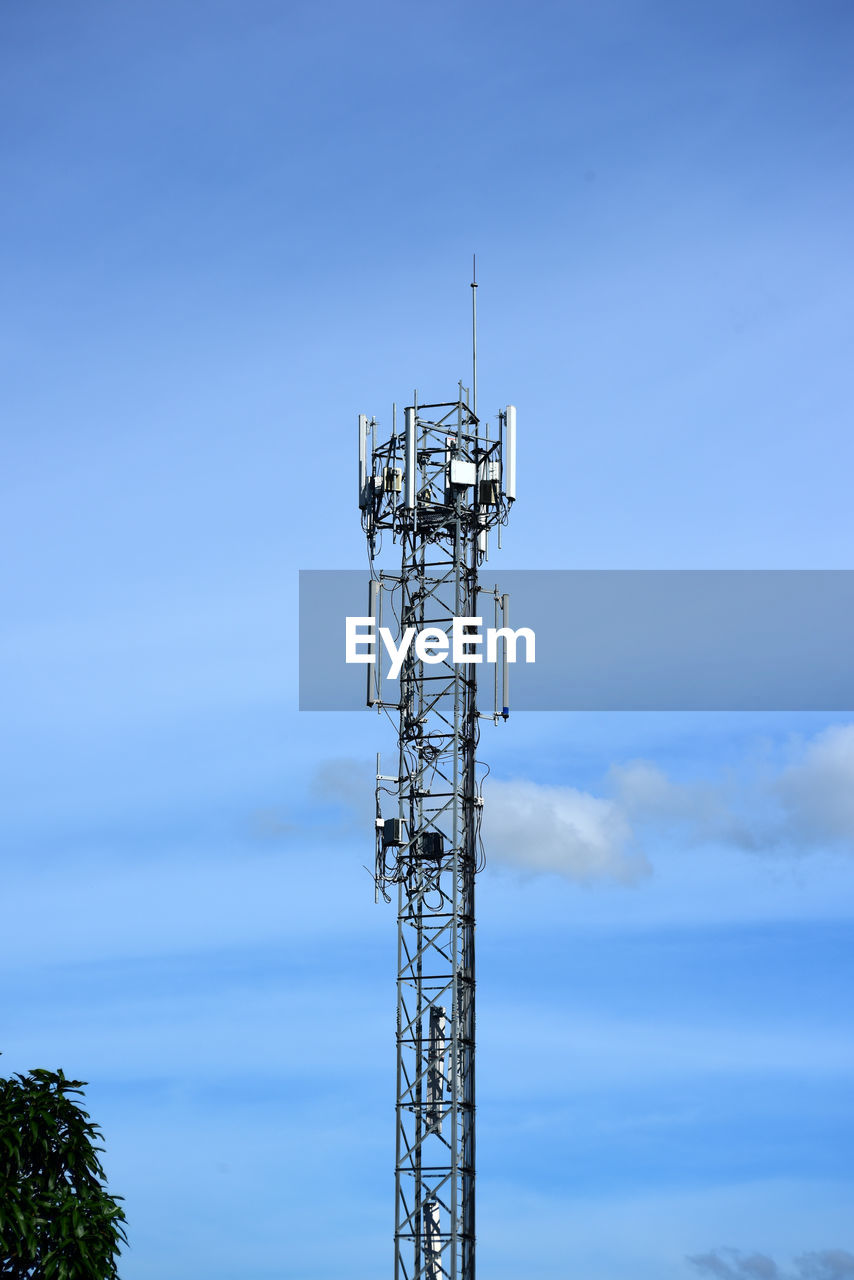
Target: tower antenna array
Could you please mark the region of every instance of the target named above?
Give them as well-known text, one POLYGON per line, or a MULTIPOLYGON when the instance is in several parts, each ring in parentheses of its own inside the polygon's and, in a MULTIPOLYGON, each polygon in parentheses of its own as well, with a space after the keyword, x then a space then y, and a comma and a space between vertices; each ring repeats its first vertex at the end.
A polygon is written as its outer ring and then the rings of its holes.
MULTIPOLYGON (((397 682, 384 680, 379 661, 368 669, 367 703, 390 716, 398 736, 394 768, 384 775, 377 756, 375 894, 389 901, 396 888, 398 923, 396 1069, 395 1280, 475 1280, 475 875, 483 867, 481 767, 476 758, 481 720, 508 717, 505 640, 498 631, 498 658, 504 677, 488 681, 495 698, 490 713, 478 710, 476 663, 453 663, 451 650, 420 660, 410 645, 397 682)), ((473 279, 473 381, 471 406, 461 384, 456 401, 407 405, 401 433, 394 418, 390 435, 377 444, 377 420, 359 416, 359 503, 370 556, 369 613, 377 626, 384 623, 401 635, 408 626, 451 637, 453 618, 477 619, 488 608, 487 622, 506 624, 507 597, 479 585, 478 572, 488 553, 488 533, 506 523, 515 495, 515 407, 500 412, 494 436, 476 414, 476 283, 473 279), (377 565, 383 532, 400 548, 399 566, 387 571, 377 565)))

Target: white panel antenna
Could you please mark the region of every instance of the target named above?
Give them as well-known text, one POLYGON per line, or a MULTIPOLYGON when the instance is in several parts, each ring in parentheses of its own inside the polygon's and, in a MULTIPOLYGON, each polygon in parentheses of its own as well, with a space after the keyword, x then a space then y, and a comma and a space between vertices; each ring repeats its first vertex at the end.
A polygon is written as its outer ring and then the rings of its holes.
POLYGON ((405 507, 411 511, 416 507, 417 468, 416 435, 416 411, 414 407, 406 407, 405 415, 405 507))
POLYGON ((374 663, 366 663, 367 683, 367 704, 370 708, 380 701, 380 666, 378 649, 379 643, 379 637, 378 626, 380 621, 379 614, 379 596, 382 584, 372 577, 369 582, 369 592, 368 613, 374 624, 373 630, 375 639, 374 648, 374 663))
POLYGON ((508 501, 514 501, 516 497, 516 408, 512 405, 508 405, 505 412, 506 430, 505 442, 507 454, 505 462, 505 483, 504 490, 508 501))
POLYGON ((360 414, 358 418, 359 430, 359 507, 365 509, 369 504, 367 477, 367 441, 369 426, 368 415, 360 414))
MULTIPOLYGON (((509 668, 507 660, 507 638, 502 638, 502 715, 505 720, 509 717, 509 668)), ((501 597, 502 628, 509 628, 509 595, 504 593, 501 597)))

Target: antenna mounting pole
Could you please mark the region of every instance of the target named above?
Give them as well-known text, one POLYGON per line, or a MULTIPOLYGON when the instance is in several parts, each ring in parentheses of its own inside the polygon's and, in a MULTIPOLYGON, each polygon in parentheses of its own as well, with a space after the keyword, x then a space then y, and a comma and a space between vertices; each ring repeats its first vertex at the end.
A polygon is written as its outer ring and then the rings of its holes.
POLYGON ((472 295, 472 410, 476 417, 477 411, 477 313, 476 292, 477 288, 476 273, 476 255, 473 255, 473 278, 471 283, 472 295))

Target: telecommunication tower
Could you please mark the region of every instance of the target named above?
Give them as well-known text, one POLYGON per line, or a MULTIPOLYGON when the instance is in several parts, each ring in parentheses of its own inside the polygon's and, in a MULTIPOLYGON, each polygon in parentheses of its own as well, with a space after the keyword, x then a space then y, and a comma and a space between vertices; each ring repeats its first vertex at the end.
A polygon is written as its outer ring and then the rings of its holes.
POLYGON ((379 443, 377 420, 359 415, 359 503, 370 556, 369 613, 377 629, 387 626, 396 640, 409 628, 432 631, 433 649, 420 660, 410 644, 396 686, 383 679, 379 642, 367 671, 367 705, 391 715, 399 738, 394 770, 384 775, 377 755, 375 897, 391 901, 389 890, 396 885, 398 910, 395 1213, 395 1280, 475 1280, 475 877, 485 858, 480 837, 483 769, 475 759, 481 719, 506 720, 509 713, 506 640, 508 597, 478 584, 478 571, 488 554, 489 533, 505 524, 516 493, 516 411, 512 405, 498 413, 494 430, 477 416, 476 287, 472 283, 473 373, 471 392, 460 383, 455 400, 419 405, 417 393, 404 411, 402 432, 393 408, 391 433, 379 443), (440 637, 451 637, 455 618, 494 625, 493 667, 483 666, 484 653, 456 664, 440 637), (390 572, 377 566, 383 533, 400 548, 399 569, 390 572), (477 665, 490 674, 492 712, 478 710, 477 665))

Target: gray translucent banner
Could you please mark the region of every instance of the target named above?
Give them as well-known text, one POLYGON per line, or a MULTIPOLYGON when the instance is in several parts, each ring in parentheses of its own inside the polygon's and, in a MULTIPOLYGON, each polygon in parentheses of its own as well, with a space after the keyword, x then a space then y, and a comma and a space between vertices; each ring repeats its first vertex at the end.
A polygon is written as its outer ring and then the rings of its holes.
MULTIPOLYGON (((536 662, 510 665, 510 710, 854 710, 854 570, 506 571, 497 575, 481 570, 480 586, 510 594, 510 626, 532 628, 536 636, 536 662)), ((366 667, 345 662, 345 618, 368 613, 368 573, 361 571, 300 571, 299 614, 299 681, 301 710, 356 710, 366 705, 366 667)), ((484 664, 478 668, 481 710, 492 712, 493 668, 484 664)), ((386 680, 384 697, 393 702, 400 685, 386 680)), ((491 602, 484 601, 484 628, 493 624, 491 602)), ((389 611, 384 624, 394 625, 389 611)))

